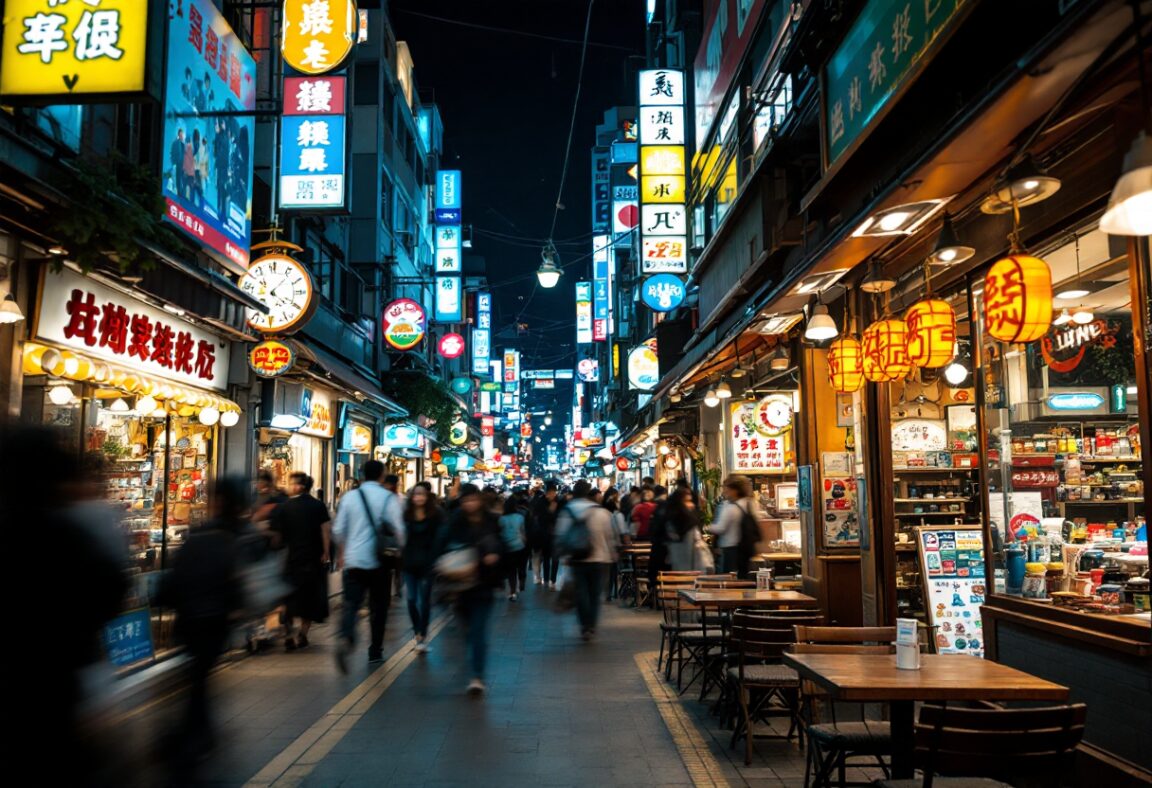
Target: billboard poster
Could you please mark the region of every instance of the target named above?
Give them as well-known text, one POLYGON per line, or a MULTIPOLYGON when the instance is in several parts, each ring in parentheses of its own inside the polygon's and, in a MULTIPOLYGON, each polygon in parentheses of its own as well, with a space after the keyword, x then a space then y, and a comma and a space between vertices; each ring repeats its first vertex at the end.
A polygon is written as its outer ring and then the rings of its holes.
POLYGON ((166 218, 240 274, 248 267, 252 208, 252 151, 255 127, 255 117, 218 114, 255 110, 255 62, 215 6, 207 0, 191 0, 169 6, 167 76, 164 106, 163 165, 163 193, 166 203, 166 218))
POLYGON ((576 283, 576 341, 581 345, 593 342, 593 328, 592 283, 584 281, 576 283))
MULTIPOLYGON (((720 107, 747 50, 758 21, 766 5, 766 0, 711 0, 705 3, 703 34, 692 72, 694 80, 696 143, 698 147, 703 147, 707 135, 716 118, 720 107)), ((778 29, 783 20, 779 18, 785 5, 778 3, 768 10, 770 29, 778 29)))

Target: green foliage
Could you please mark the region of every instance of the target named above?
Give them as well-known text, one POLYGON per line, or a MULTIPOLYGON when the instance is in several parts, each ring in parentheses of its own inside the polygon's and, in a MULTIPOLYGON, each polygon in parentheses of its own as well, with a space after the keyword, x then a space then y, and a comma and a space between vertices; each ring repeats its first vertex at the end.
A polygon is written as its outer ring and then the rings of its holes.
POLYGON ((408 410, 412 418, 423 415, 429 422, 428 427, 435 431, 438 439, 443 443, 448 443, 451 425, 456 420, 459 408, 444 382, 421 374, 390 375, 385 382, 384 391, 408 410))
POLYGON ((719 487, 721 480, 721 469, 715 465, 708 467, 705 457, 702 455, 693 461, 694 473, 702 488, 703 493, 700 497, 701 518, 706 522, 713 521, 714 504, 719 494, 719 487))
POLYGON ((154 264, 152 256, 138 245, 138 238, 175 252, 183 247, 176 233, 161 223, 165 205, 155 173, 115 153, 106 159, 75 159, 62 165, 62 174, 54 185, 72 199, 68 207, 54 211, 49 233, 61 242, 68 251, 68 257, 86 271, 109 262, 116 264, 122 272, 150 270, 154 264))

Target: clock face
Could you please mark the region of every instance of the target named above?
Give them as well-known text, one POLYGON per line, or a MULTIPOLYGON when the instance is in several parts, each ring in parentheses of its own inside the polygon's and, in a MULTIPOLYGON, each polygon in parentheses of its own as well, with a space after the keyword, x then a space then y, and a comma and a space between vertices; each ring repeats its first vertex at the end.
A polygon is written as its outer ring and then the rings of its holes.
POLYGON ((314 294, 310 274, 302 264, 284 255, 272 254, 261 258, 252 263, 248 271, 240 280, 239 285, 242 290, 268 307, 269 312, 264 314, 252 309, 246 311, 249 326, 263 333, 282 334, 299 329, 311 316, 314 304, 314 294))

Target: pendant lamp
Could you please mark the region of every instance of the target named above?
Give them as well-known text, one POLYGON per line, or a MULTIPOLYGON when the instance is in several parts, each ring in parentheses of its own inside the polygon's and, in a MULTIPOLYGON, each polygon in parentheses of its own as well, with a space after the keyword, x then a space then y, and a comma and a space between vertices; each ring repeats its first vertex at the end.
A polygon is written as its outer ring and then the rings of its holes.
POLYGON ((994 338, 1005 342, 1022 343, 1037 340, 1046 334, 1052 322, 1053 291, 1050 267, 1039 258, 1019 253, 1000 259, 990 268, 985 277, 983 298, 985 331, 994 338))
POLYGON ((910 362, 920 368, 936 369, 945 365, 953 358, 956 339, 956 317, 953 308, 946 301, 930 298, 912 305, 904 316, 908 334, 907 350, 910 362))
POLYGON ((835 392, 839 394, 852 393, 860 389, 864 382, 863 355, 860 341, 850 335, 839 338, 829 346, 827 357, 830 384, 835 392))
POLYGON ((896 319, 883 319, 873 323, 866 328, 862 336, 863 370, 865 378, 873 382, 889 382, 899 380, 907 376, 913 367, 907 352, 907 328, 904 321, 896 319))

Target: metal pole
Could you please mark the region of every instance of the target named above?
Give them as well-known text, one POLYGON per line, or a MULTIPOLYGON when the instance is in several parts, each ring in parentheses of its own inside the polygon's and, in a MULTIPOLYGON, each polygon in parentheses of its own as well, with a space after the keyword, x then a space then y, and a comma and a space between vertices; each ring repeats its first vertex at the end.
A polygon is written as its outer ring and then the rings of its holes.
POLYGON ((171 413, 166 407, 165 412, 164 431, 165 439, 164 444, 163 473, 161 480, 163 497, 162 502, 162 521, 161 562, 160 567, 162 571, 167 568, 167 557, 168 547, 167 528, 169 509, 169 482, 171 443, 170 439, 171 413))

